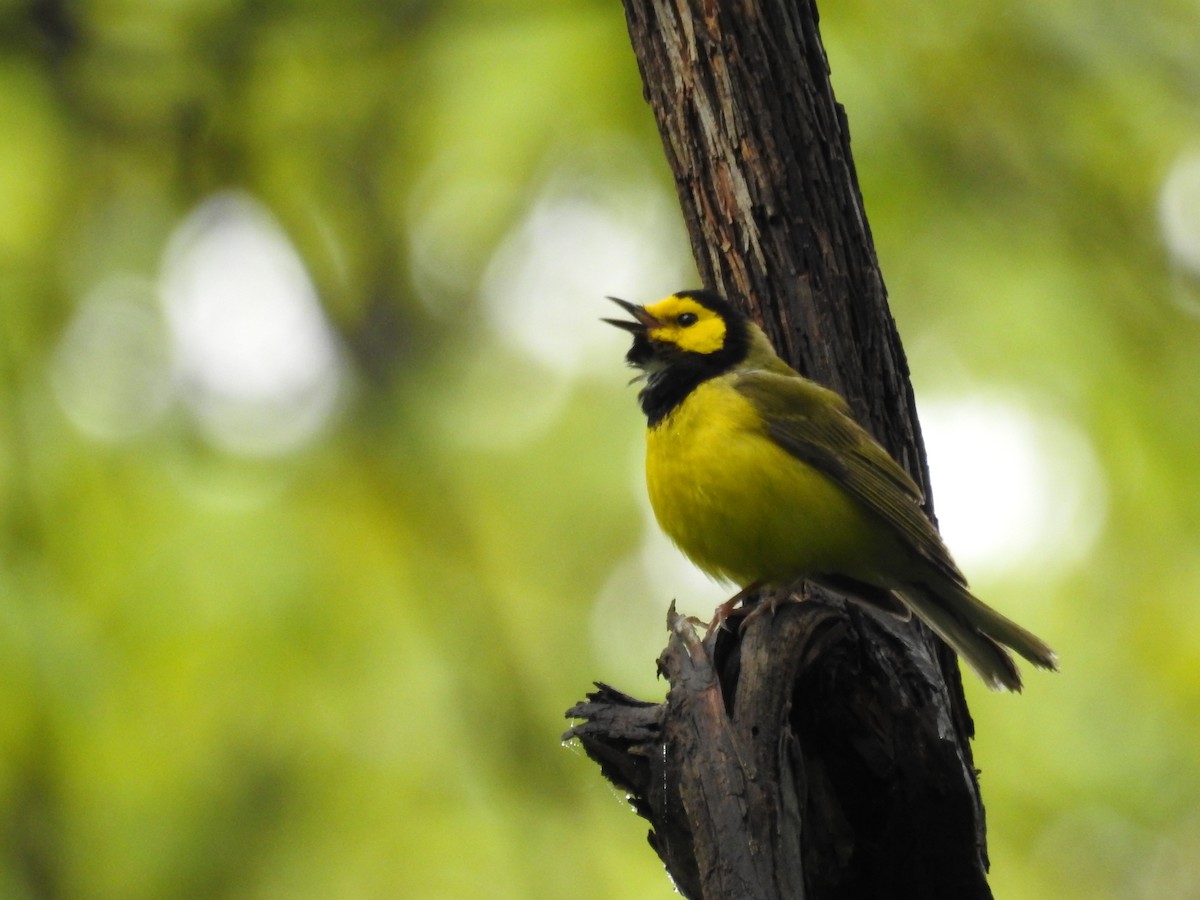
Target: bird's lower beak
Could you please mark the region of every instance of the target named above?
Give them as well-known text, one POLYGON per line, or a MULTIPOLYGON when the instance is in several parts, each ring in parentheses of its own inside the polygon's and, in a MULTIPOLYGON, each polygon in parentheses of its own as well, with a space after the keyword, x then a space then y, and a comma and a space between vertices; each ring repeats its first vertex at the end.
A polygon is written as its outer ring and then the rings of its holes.
POLYGON ((606 298, 617 304, 634 317, 635 321, 621 320, 602 318, 603 321, 621 329, 636 333, 661 326, 661 322, 653 316, 647 312, 645 308, 615 297, 610 296, 606 298))

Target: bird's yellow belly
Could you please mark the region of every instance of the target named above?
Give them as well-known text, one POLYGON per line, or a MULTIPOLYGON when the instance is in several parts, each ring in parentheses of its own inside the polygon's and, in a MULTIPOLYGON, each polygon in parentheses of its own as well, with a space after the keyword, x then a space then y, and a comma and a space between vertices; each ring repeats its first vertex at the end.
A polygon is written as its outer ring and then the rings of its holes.
POLYGON ((649 497, 660 526, 697 565, 710 574, 745 585, 758 581, 782 583, 802 576, 834 572, 872 580, 879 553, 887 553, 889 540, 875 519, 825 474, 783 450, 764 433, 753 407, 722 378, 700 384, 686 400, 648 433, 646 469, 649 497))

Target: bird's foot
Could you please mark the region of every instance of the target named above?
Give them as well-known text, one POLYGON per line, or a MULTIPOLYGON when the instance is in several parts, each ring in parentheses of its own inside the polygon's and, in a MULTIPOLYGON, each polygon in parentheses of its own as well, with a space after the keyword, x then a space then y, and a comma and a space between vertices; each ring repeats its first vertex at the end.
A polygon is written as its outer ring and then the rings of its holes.
POLYGON ((728 627, 725 622, 733 615, 735 608, 746 600, 760 589, 761 583, 757 582, 746 586, 729 599, 721 604, 715 609, 713 618, 708 625, 705 636, 706 639, 719 629, 728 627))
POLYGON ((770 593, 751 608, 742 619, 739 625, 739 631, 744 631, 754 619, 768 612, 773 617, 781 604, 789 601, 801 599, 792 591, 781 591, 775 590, 770 593))

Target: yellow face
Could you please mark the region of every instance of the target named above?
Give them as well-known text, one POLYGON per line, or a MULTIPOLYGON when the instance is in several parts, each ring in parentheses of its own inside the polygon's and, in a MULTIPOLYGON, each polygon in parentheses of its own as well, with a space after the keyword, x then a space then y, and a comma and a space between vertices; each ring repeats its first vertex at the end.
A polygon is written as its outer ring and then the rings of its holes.
POLYGON ((704 354, 713 353, 723 348, 726 334, 726 322, 717 313, 690 298, 673 295, 648 306, 644 309, 660 324, 647 330, 647 335, 651 341, 673 344, 683 351, 704 354))

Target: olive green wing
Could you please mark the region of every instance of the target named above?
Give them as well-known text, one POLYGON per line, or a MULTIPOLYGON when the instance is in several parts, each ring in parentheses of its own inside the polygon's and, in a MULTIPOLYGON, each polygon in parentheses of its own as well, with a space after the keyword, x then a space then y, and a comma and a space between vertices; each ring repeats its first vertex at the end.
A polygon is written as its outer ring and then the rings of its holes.
POLYGON ((795 457, 824 473, 890 526, 934 566, 960 585, 966 582, 921 506, 924 495, 902 467, 852 418, 848 405, 838 394, 801 377, 758 370, 742 374, 733 381, 736 389, 750 400, 760 412, 767 435, 795 457))

